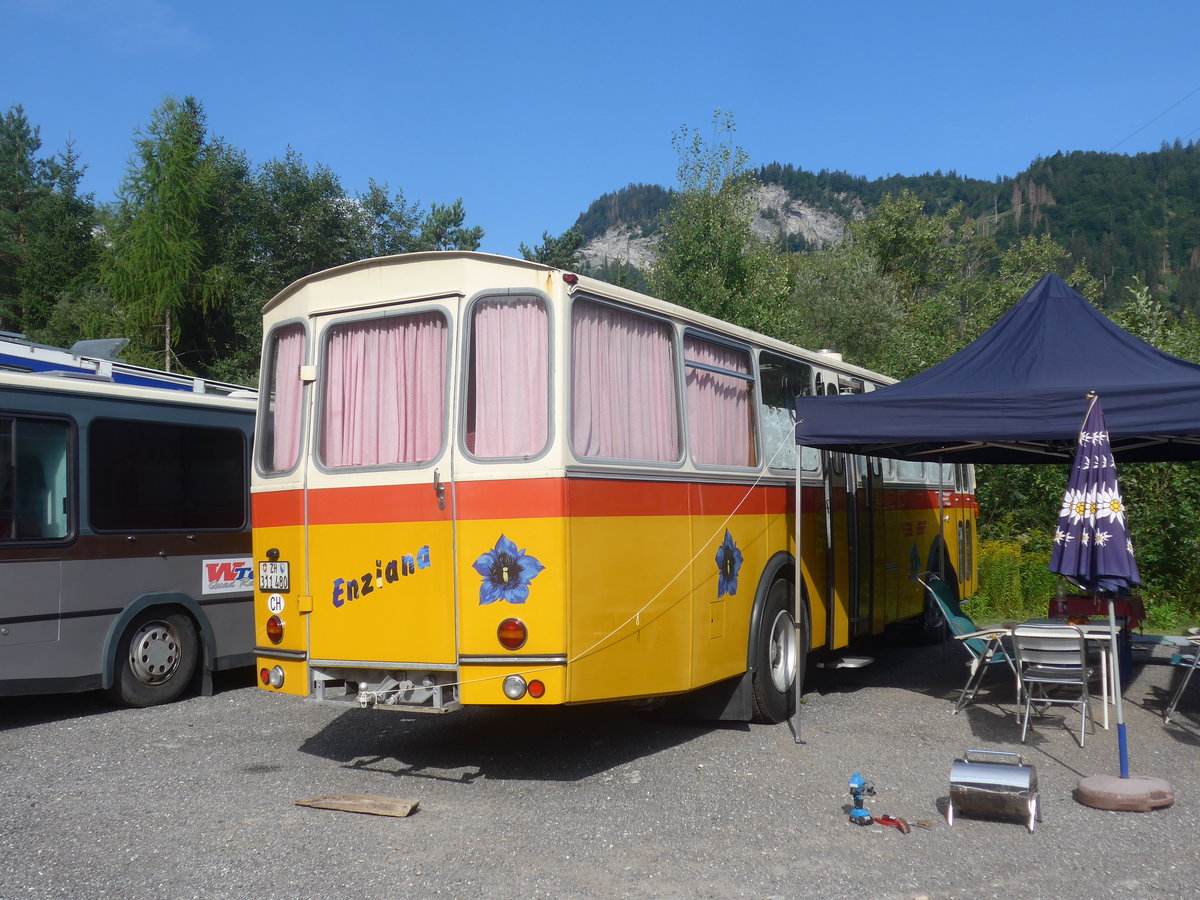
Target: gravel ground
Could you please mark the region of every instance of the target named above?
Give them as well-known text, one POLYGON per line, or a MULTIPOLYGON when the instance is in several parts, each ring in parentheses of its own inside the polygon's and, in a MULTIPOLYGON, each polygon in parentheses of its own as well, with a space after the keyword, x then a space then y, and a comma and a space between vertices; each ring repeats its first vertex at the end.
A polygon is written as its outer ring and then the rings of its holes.
POLYGON ((1177 675, 1161 647, 1138 663, 1124 702, 1133 772, 1170 781, 1176 805, 1148 813, 1104 812, 1081 806, 1072 795, 1081 775, 1118 773, 1116 734, 1098 728, 1079 749, 1074 718, 1055 711, 1036 723, 1027 745, 1018 744, 1011 682, 990 673, 980 703, 952 716, 953 699, 966 674, 961 647, 878 647, 875 666, 815 673, 806 686, 801 746, 784 726, 681 723, 621 706, 525 711, 472 710, 441 717, 335 708, 246 688, 248 671, 224 678, 216 695, 146 710, 113 709, 94 696, 0 699, 0 898, 321 897, 714 897, 1181 897, 1195 895, 1200 858, 1195 836, 1200 779, 1200 688, 1191 687, 1175 719, 1164 727, 1160 712, 1177 675), (949 829, 943 815, 952 760, 968 748, 1015 750, 1038 769, 1044 818, 1033 836, 1018 822, 961 818, 949 829), (403 819, 303 808, 296 799, 343 792, 420 800, 419 812, 403 819), (872 812, 932 821, 931 829, 858 828, 848 823, 848 778, 856 770, 876 784, 872 812))

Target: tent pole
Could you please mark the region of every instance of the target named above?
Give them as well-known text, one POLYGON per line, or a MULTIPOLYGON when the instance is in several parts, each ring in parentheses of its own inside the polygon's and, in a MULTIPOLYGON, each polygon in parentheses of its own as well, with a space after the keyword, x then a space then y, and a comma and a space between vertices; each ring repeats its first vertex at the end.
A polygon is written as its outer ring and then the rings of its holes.
POLYGON ((794 626, 795 671, 793 678, 793 706, 788 720, 788 724, 796 744, 802 743, 800 729, 800 707, 803 673, 800 663, 800 642, 803 638, 803 573, 802 532, 803 510, 802 502, 803 484, 802 446, 797 442, 795 448, 795 505, 794 526, 796 550, 796 575, 794 581, 793 612, 794 626))

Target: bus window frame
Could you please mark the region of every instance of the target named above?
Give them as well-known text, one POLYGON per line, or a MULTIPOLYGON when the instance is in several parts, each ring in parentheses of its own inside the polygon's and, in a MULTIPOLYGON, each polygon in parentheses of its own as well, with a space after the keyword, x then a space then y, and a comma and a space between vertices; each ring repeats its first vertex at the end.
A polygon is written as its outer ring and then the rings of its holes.
MULTIPOLYGON (((796 396, 815 396, 815 378, 816 368, 809 362, 783 354, 775 350, 758 346, 754 361, 758 371, 758 383, 759 405, 758 427, 762 435, 764 422, 763 409, 778 409, 778 407, 769 407, 765 402, 762 388, 764 381, 762 374, 764 356, 768 355, 783 363, 790 364, 806 369, 808 378, 808 393, 796 396)), ((766 466, 770 472, 792 476, 797 472, 796 453, 788 454, 787 464, 783 465, 776 464, 766 466)), ((818 451, 813 451, 816 463, 813 469, 807 469, 801 464, 800 471, 817 475, 820 471, 820 455, 818 451)), ((793 408, 792 413, 792 422, 793 444, 795 444, 795 412, 793 408)), ((765 441, 760 439, 764 457, 766 453, 765 441)), ((803 459, 803 450, 800 451, 801 459, 803 459)))
POLYGON ((102 414, 90 418, 87 423, 86 458, 76 457, 81 469, 86 469, 88 482, 87 497, 87 526, 90 533, 98 535, 129 534, 159 534, 202 533, 206 534, 239 533, 247 531, 251 524, 251 509, 249 490, 251 478, 249 459, 251 448, 247 443, 246 434, 234 425, 200 423, 192 421, 160 420, 147 416, 134 418, 102 414), (97 423, 104 425, 126 423, 142 426, 229 432, 237 437, 240 443, 240 456, 243 474, 243 485, 240 498, 242 503, 242 521, 235 525, 202 526, 193 524, 174 525, 169 527, 122 526, 118 527, 98 526, 95 522, 95 504, 91 493, 92 467, 95 456, 91 432, 97 423))
POLYGON ((682 405, 682 426, 686 444, 685 451, 686 458, 697 471, 720 471, 744 473, 757 473, 763 470, 763 457, 760 422, 758 412, 761 405, 761 398, 754 346, 722 336, 689 324, 685 324, 680 328, 679 345, 682 351, 679 357, 679 395, 682 405), (753 443, 752 452, 756 462, 752 465, 739 465, 703 463, 696 460, 691 443, 690 416, 687 399, 687 372, 690 367, 749 382, 750 388, 748 406, 750 417, 750 432, 753 443), (686 340, 690 337, 745 354, 749 373, 743 374, 697 362, 689 363, 686 357, 686 340))
POLYGON ((552 298, 543 291, 526 288, 491 288, 481 290, 469 298, 463 307, 460 335, 461 384, 458 391, 458 408, 456 444, 463 457, 481 465, 507 465, 536 462, 548 456, 556 444, 558 425, 555 415, 556 388, 555 363, 557 325, 552 298), (487 299, 504 298, 536 298, 542 303, 546 313, 547 337, 547 432, 544 444, 538 454, 515 456, 480 456, 468 450, 466 445, 468 405, 467 400, 471 348, 474 331, 474 315, 477 305, 487 299))
MULTIPOLYGON (((263 456, 275 442, 266 440, 267 416, 257 415, 254 429, 253 470, 261 478, 286 478, 293 475, 304 466, 306 438, 310 405, 303 396, 308 384, 304 383, 302 390, 298 444, 295 463, 286 470, 267 469, 263 464, 263 456)), ((305 345, 302 366, 310 365, 314 348, 313 329, 309 320, 303 317, 293 317, 274 324, 264 337, 263 347, 273 347, 272 341, 280 330, 300 324, 305 337, 305 345)), ((273 403, 271 396, 272 383, 269 369, 273 360, 273 354, 264 353, 260 363, 259 386, 267 404, 273 403)))
POLYGON ((621 303, 591 292, 576 292, 571 295, 566 326, 568 331, 565 373, 563 381, 567 411, 565 440, 571 459, 579 466, 630 467, 649 470, 683 470, 688 460, 688 438, 686 430, 682 374, 683 348, 680 328, 672 319, 638 307, 621 303), (657 460, 613 457, 586 456, 578 452, 573 442, 574 422, 574 385, 575 369, 574 322, 575 304, 580 301, 598 304, 646 318, 666 326, 671 337, 672 367, 675 392, 676 438, 680 453, 676 460, 657 460))
POLYGON ((301 457, 310 456, 311 466, 323 474, 340 476, 366 472, 417 471, 440 465, 450 449, 449 433, 457 418, 451 406, 455 398, 453 376, 455 367, 456 327, 459 323, 455 311, 443 303, 418 299, 395 306, 388 306, 348 315, 330 315, 319 329, 317 392, 312 401, 314 405, 312 427, 305 431, 302 422, 302 435, 307 435, 307 447, 302 436, 301 457), (432 311, 440 312, 446 324, 446 358, 443 371, 441 407, 445 412, 438 452, 429 459, 417 462, 364 465, 330 466, 323 461, 320 450, 324 424, 325 396, 328 389, 328 354, 331 337, 336 327, 359 322, 413 316, 432 311))
MULTIPOLYGON (((8 422, 15 423, 22 421, 60 423, 66 426, 65 458, 66 474, 65 490, 67 527, 64 535, 60 537, 0 537, 0 547, 6 548, 25 547, 60 547, 70 545, 78 539, 80 531, 80 508, 79 499, 81 480, 79 473, 80 465, 79 423, 73 416, 65 415, 27 413, 23 411, 5 411, 0 417, 0 423, 8 422)), ((15 502, 16 482, 13 483, 15 516, 15 502)))

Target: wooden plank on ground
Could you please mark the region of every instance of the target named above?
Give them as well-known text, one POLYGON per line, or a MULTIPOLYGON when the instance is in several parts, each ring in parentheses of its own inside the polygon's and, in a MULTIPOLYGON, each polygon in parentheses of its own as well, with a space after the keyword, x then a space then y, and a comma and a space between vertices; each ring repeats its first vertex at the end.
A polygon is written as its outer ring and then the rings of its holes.
POLYGON ((296 800, 294 805, 383 816, 407 817, 417 810, 420 801, 368 795, 352 794, 342 794, 296 800))

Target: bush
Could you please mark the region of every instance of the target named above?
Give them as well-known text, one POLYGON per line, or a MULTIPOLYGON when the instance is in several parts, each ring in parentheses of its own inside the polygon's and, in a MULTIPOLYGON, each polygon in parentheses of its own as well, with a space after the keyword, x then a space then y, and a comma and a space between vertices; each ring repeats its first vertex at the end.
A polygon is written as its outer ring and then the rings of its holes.
MULTIPOLYGON (((978 589, 966 609, 977 623, 1016 621, 1046 616, 1050 600, 1055 594, 1058 578, 1048 567, 1051 550, 1050 540, 985 540, 979 544, 979 570, 978 589)), ((1148 615, 1143 626, 1152 631, 1164 633, 1178 633, 1200 621, 1200 609, 1192 598, 1200 595, 1189 590, 1186 601, 1170 592, 1157 591, 1149 585, 1141 591, 1148 615)))
POLYGON ((1018 621, 1047 615, 1050 599, 1054 596, 1058 577, 1049 571, 1050 546, 1033 541, 994 540, 981 542, 979 548, 979 571, 978 592, 971 601, 970 614, 977 621, 989 622, 1002 621, 1018 621))

